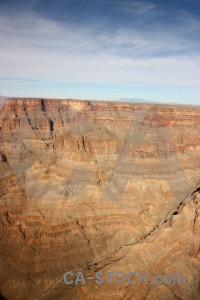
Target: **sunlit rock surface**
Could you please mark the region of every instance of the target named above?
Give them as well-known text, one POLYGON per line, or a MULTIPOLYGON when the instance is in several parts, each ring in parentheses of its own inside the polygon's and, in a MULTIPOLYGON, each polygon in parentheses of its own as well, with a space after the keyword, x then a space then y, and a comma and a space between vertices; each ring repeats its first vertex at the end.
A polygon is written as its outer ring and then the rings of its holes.
POLYGON ((68 100, 28 99, 8 99, 0 112, 0 211, 1 215, 0 232, 0 293, 7 299, 153 299, 200 299, 200 219, 199 215, 200 199, 200 107, 187 106, 68 100), (63 279, 64 273, 73 270, 74 276, 81 270, 84 276, 94 276, 96 271, 107 272, 149 272, 150 279, 157 274, 183 274, 186 278, 186 285, 126 284, 116 285, 114 279, 110 285, 106 278, 101 286, 92 281, 82 284, 67 286, 63 279))

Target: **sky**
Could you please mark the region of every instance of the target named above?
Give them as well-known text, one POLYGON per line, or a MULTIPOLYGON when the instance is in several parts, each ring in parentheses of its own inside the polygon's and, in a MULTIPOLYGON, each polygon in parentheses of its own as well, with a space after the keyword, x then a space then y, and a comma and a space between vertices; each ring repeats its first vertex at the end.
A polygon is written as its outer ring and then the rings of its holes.
POLYGON ((0 95, 23 97, 65 98, 85 99, 114 100, 124 98, 149 100, 164 103, 200 104, 200 0, 159 0, 148 1, 138 0, 58 0, 0 0, 0 95))

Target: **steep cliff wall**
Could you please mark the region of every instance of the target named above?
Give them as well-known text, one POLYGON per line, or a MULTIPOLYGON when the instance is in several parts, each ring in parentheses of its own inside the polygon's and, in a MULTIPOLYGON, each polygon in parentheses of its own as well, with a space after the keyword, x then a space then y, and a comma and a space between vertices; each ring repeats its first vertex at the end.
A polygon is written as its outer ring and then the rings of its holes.
POLYGON ((139 104, 73 100, 25 99, 8 99, 0 112, 0 211, 1 215, 0 240, 0 291, 7 299, 35 299, 40 296, 44 299, 157 299, 198 299, 200 227, 198 214, 200 177, 200 107, 167 105, 139 104), (167 286, 128 285, 118 286, 114 284, 98 286, 93 283, 69 287, 63 281, 64 273, 74 269, 93 274, 100 269, 106 271, 140 271, 178 273, 185 273, 188 283, 184 286, 165 287, 167 286))

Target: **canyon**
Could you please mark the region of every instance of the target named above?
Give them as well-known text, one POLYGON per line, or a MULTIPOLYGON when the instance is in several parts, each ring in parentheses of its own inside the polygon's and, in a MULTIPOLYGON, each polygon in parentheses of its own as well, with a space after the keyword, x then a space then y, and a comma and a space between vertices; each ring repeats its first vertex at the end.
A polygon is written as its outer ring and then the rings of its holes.
POLYGON ((0 107, 2 107, 5 101, 6 97, 0 95, 0 107))
POLYGON ((157 299, 173 299, 196 300, 200 299, 200 112, 200 106, 170 105, 147 103, 133 103, 101 101, 15 98, 5 99, 4 105, 0 109, 0 276, 0 294, 3 299, 70 299, 150 300, 157 299), (156 274, 185 275, 186 284, 165 284, 155 285, 150 283, 117 285, 113 280, 110 285, 106 277, 103 285, 98 285, 93 281, 69 285, 64 282, 64 273, 73 271, 74 280, 80 270, 84 276, 94 276, 97 271, 106 272, 149 272, 150 282, 156 274))

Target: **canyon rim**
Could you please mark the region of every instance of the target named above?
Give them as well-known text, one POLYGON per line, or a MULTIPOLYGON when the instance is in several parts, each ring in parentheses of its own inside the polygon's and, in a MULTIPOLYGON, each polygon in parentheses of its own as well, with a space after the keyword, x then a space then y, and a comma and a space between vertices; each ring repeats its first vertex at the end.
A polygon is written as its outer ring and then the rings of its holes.
POLYGON ((199 215, 200 203, 200 106, 75 100, 9 98, 0 109, 0 212, 1 216, 0 229, 0 292, 3 299, 84 299, 109 299, 113 300, 128 299, 148 300, 159 299, 183 299, 188 300, 200 298, 200 219, 199 215), (110 285, 105 276, 103 285, 98 285, 92 280, 82 283, 66 285, 64 278, 65 272, 73 272, 73 282, 80 271, 84 277, 95 275, 98 271, 105 272, 148 272, 150 280, 148 284, 117 284, 113 279, 110 285), (186 279, 186 284, 150 284, 155 274, 184 275, 186 279))

